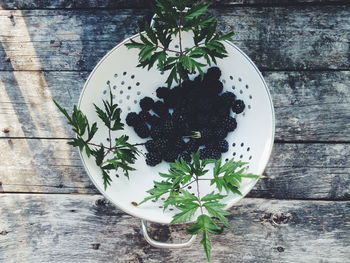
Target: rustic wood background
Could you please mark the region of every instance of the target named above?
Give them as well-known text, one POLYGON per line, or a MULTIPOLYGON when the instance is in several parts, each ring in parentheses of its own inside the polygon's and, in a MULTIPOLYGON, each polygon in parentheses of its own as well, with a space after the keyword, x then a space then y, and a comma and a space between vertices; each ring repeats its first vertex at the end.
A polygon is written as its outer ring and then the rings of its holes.
MULTIPOLYGON (((153 248, 143 240, 139 220, 130 216, 115 208, 99 194, 86 175, 76 151, 65 144, 72 135, 52 103, 53 97, 68 108, 76 102, 88 74, 103 55, 122 40, 138 31, 140 23, 150 18, 149 1, 133 0, 0 0, 0 253, 0 262, 8 263, 29 262, 206 262, 199 242, 190 248, 182 250, 169 250, 153 248)), ((214 0, 212 11, 218 16, 220 29, 224 31, 233 30, 237 32, 234 42, 250 56, 263 73, 270 89, 276 110, 276 138, 272 157, 266 170, 267 179, 261 180, 249 196, 231 209, 230 226, 225 235, 214 237, 213 262, 350 262, 350 19, 350 2, 337 0, 214 0)), ((163 242, 186 238, 181 226, 152 225, 152 234, 163 242)))

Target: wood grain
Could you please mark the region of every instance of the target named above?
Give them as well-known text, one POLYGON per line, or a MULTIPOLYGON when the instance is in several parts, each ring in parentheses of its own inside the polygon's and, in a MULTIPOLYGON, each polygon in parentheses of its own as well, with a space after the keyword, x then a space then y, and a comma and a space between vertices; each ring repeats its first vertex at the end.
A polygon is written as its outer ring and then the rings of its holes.
MULTIPOLYGON (((350 71, 337 72, 329 71, 327 72, 263 72, 271 92, 276 112, 276 139, 280 141, 305 141, 309 140, 320 141, 350 141, 350 95, 349 91, 350 83, 350 71)), ((73 104, 77 102, 84 83, 88 76, 88 72, 27 72, 17 71, 15 72, 0 72, 0 113, 2 117, 0 124, 0 137, 38 137, 65 138, 73 136, 65 121, 52 102, 53 97, 65 107, 71 109, 73 104), (46 118, 50 113, 50 121, 46 118)))
MULTIPOLYGON (((98 0, 76 0, 72 1, 60 0, 14 0, 12 1, 0 0, 0 9, 67 9, 90 8, 96 8, 100 9, 105 8, 148 8, 152 2, 151 0, 108 0, 104 1, 98 0)), ((209 0, 206 2, 212 2, 216 6, 224 6, 249 5, 288 5, 311 4, 332 4, 347 3, 343 0, 295 0, 291 2, 290 0, 218 0, 209 0)))
MULTIPOLYGON (((206 262, 199 240, 190 248, 179 250, 156 249, 150 246, 145 242, 140 231, 140 220, 132 217, 115 208, 99 196, 63 195, 8 195, 0 195, 0 241, 0 261, 9 263, 26 262, 171 262, 206 262)), ((256 199, 244 199, 231 209, 232 215, 228 216, 231 225, 222 236, 212 236, 213 248, 213 263, 244 262, 326 262, 341 262, 350 255, 349 218, 350 207, 349 202, 299 201, 283 201, 256 199)), ((155 225, 150 231, 153 236, 165 242, 187 238, 183 231, 183 226, 165 226, 155 225)))
MULTIPOLYGON (((275 198, 286 199, 316 199, 339 200, 350 200, 350 166, 350 144, 275 144, 271 159, 265 173, 269 178, 260 180, 249 196, 254 197, 275 198)), ((0 187, 1 192, 56 193, 97 193, 82 165, 77 151, 66 144, 66 140, 41 140, 1 139, 0 144, 0 157, 2 161, 0 165, 0 179, 2 183, 0 187)))
MULTIPOLYGON (((138 23, 151 15, 146 10, 124 9, 112 10, 38 10, 14 11, 0 10, 0 62, 0 70, 91 70, 100 58, 116 44, 139 30, 138 23)), ((337 6, 302 6, 280 7, 242 7, 213 9, 213 13, 218 15, 219 29, 225 32, 232 31, 236 32, 234 43, 244 50, 262 70, 302 70, 349 69, 350 62, 349 51, 349 45, 350 5, 341 5, 337 6)))

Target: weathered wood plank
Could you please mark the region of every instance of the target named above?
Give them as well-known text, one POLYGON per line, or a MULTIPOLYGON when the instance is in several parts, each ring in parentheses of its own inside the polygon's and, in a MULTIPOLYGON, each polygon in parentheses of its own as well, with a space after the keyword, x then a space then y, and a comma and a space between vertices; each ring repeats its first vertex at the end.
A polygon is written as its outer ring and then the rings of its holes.
MULTIPOLYGON (((266 171, 267 179, 261 180, 251 193, 250 197, 259 197, 289 199, 295 198, 304 199, 350 200, 350 144, 275 144, 272 156, 266 171)), ((67 145, 65 140, 9 140, 1 139, 0 144, 1 151, 0 157, 2 161, 0 165, 0 180, 2 184, 0 191, 5 192, 23 192, 70 193, 98 193, 85 172, 76 150, 67 145)))
MULTIPOLYGON (((65 1, 65 0, 14 0, 12 1, 0 0, 0 9, 66 9, 89 8, 148 8, 153 1, 151 0, 109 0, 105 1, 91 0, 88 1, 84 0, 65 1)), ((310 4, 332 4, 347 3, 343 0, 295 0, 291 2, 290 0, 278 0, 280 1, 272 0, 209 0, 206 2, 212 2, 214 6, 224 6, 247 5, 287 5, 310 4)))
MULTIPOLYGON (((140 220, 132 217, 115 208, 99 196, 45 195, 1 195, 0 200, 0 241, 0 261, 9 263, 26 262, 169 262, 205 262, 203 251, 198 241, 190 248, 179 250, 156 249, 150 246, 144 241, 140 229, 140 220)), ((244 199, 231 209, 232 215, 228 217, 231 225, 222 236, 213 236, 213 262, 324 262, 346 262, 350 255, 349 202, 299 201, 284 201, 257 199, 244 199)), ((155 225, 151 231, 154 236, 165 242, 188 238, 182 230, 184 226, 165 226, 155 225)))
MULTIPOLYGON (((344 141, 350 141, 350 71, 334 72, 264 72, 267 83, 271 91, 276 113, 276 139, 287 141, 293 140, 344 141)), ((71 109, 73 103, 77 103, 80 92, 87 77, 87 72, 18 72, 0 72, 0 113, 2 117, 0 124, 0 137, 40 137, 65 138, 73 136, 61 115, 56 109, 52 101, 52 97, 64 106, 71 109), (46 118, 50 113, 50 121, 46 118)))
MULTIPOLYGON (((149 13, 144 10, 121 10, 52 10, 12 11, 0 10, 0 62, 0 70, 91 70, 100 58, 115 45, 138 30, 138 21, 144 19, 149 13)), ((349 51, 349 45, 350 5, 335 6, 271 7, 248 8, 242 7, 218 9, 213 9, 214 14, 218 15, 220 29, 224 31, 234 30, 237 34, 234 41, 242 49, 255 61, 259 68, 264 70, 299 69, 315 70, 320 69, 349 69, 350 62, 349 51)))

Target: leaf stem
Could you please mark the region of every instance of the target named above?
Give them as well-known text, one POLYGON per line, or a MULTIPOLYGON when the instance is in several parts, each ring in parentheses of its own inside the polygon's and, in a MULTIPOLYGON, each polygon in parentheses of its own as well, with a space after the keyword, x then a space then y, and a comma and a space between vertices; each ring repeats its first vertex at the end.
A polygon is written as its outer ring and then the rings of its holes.
MULTIPOLYGON (((110 151, 116 149, 118 149, 123 147, 125 146, 116 146, 112 147, 113 146, 109 147, 105 147, 106 149, 110 151)), ((101 147, 101 145, 93 143, 88 142, 87 144, 93 146, 97 147, 101 147)), ((145 144, 146 143, 139 143, 135 144, 131 144, 131 146, 141 146, 145 144)))
POLYGON ((199 187, 199 180, 197 175, 195 180, 197 185, 197 195, 200 208, 201 212, 201 214, 205 214, 203 213, 203 209, 200 196, 199 187))

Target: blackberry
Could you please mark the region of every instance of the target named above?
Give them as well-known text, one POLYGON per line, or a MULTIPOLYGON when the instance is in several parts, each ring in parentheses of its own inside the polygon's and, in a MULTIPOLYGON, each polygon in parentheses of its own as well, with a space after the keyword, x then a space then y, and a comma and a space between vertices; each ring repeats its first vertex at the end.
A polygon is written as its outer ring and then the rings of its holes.
POLYGON ((191 158, 192 160, 190 153, 186 151, 185 151, 181 153, 180 153, 178 157, 178 160, 183 160, 188 163, 191 162, 191 158))
POLYGON ((149 122, 152 118, 152 116, 149 112, 145 111, 141 111, 139 114, 140 119, 145 122, 149 122))
POLYGON ((208 125, 209 121, 209 116, 206 114, 201 114, 203 113, 199 114, 196 117, 196 123, 199 125, 197 126, 203 127, 208 125))
POLYGON ((160 125, 161 121, 162 120, 158 117, 154 115, 151 115, 151 116, 147 122, 151 125, 154 126, 160 125))
POLYGON ((222 121, 221 125, 223 129, 227 131, 227 132, 231 132, 235 130, 237 126, 237 124, 236 119, 230 116, 226 116, 222 121))
POLYGON ((210 155, 211 153, 209 148, 204 148, 200 150, 200 159, 209 159, 210 157, 210 155))
POLYGON ((177 152, 180 152, 184 150, 186 146, 186 143, 180 138, 178 139, 176 139, 173 144, 174 148, 177 152))
POLYGON ((127 125, 132 126, 132 127, 140 123, 141 123, 141 119, 140 118, 135 112, 131 112, 127 115, 126 120, 127 125))
POLYGON ((225 117, 229 115, 230 115, 230 108, 225 105, 222 105, 216 109, 216 114, 217 112, 218 117, 225 117))
POLYGON ((199 147, 198 140, 196 139, 191 139, 186 143, 186 147, 185 147, 187 152, 192 153, 197 152, 197 151, 199 147))
POLYGON ((237 114, 242 113, 244 111, 245 107, 245 105, 243 101, 241 100, 236 100, 233 105, 232 108, 233 112, 235 112, 237 114))
POLYGON ((155 166, 161 162, 162 160, 160 154, 155 152, 151 152, 146 154, 146 164, 150 166, 155 166))
POLYGON ((208 69, 207 73, 207 77, 208 77, 212 79, 216 79, 216 80, 220 79, 221 75, 221 70, 217 67, 212 67, 208 69))
POLYGON ((144 123, 140 123, 142 124, 136 124, 138 125, 134 126, 134 129, 137 135, 141 138, 146 138, 150 136, 150 131, 146 124, 144 123))
POLYGON ((156 94, 158 98, 160 98, 164 99, 168 97, 170 93, 169 90, 169 88, 164 87, 160 87, 156 90, 156 94))
POLYGON ((177 158, 178 154, 174 151, 170 150, 166 151, 165 151, 162 156, 163 160, 167 162, 174 162, 177 158))
POLYGON ((172 89, 168 89, 168 96, 164 98, 163 99, 164 103, 167 107, 172 108, 175 106, 176 102, 176 97, 174 95, 174 91, 172 89))
POLYGON ((208 123, 210 127, 214 127, 218 126, 220 122, 220 118, 218 116, 214 115, 212 116, 210 116, 209 119, 208 123))
POLYGON ((168 111, 168 109, 163 102, 159 101, 158 101, 154 103, 153 108, 152 108, 155 113, 159 116, 162 116, 166 114, 166 113, 170 113, 168 111))
POLYGON ((154 100, 152 98, 148 97, 144 97, 144 98, 140 100, 140 106, 143 111, 148 111, 153 108, 154 100))
POLYGON ((200 137, 202 140, 203 141, 209 140, 213 135, 213 131, 211 129, 207 128, 202 128, 204 129, 199 129, 200 137))
POLYGON ((209 157, 207 158, 212 159, 220 159, 221 157, 221 152, 216 148, 208 148, 209 153, 209 157))
POLYGON ((221 140, 219 141, 218 141, 216 145, 218 150, 222 153, 224 153, 228 151, 229 147, 229 145, 227 141, 225 140, 221 140))
POLYGON ((152 125, 150 132, 150 136, 154 139, 156 139, 165 137, 165 135, 162 127, 158 125, 154 125, 153 127, 152 125))
POLYGON ((218 140, 220 140, 226 138, 227 134, 227 131, 223 129, 219 128, 217 130, 216 128, 213 132, 213 137, 218 140))
POLYGON ((212 107, 212 103, 210 98, 208 97, 203 97, 199 98, 196 104, 198 110, 200 111, 204 111, 208 112, 211 111, 212 107))
POLYGON ((174 136, 176 131, 175 130, 174 122, 171 120, 165 120, 164 124, 163 125, 164 133, 169 137, 174 136))
POLYGON ((234 94, 235 93, 230 92, 226 92, 224 93, 220 96, 220 97, 222 101, 222 102, 225 106, 229 106, 231 107, 235 101, 236 97, 234 94))
POLYGON ((157 151, 157 148, 154 140, 148 140, 145 144, 145 146, 148 152, 153 152, 157 151))
POLYGON ((163 138, 159 138, 159 139, 154 140, 154 146, 156 151, 161 152, 165 151, 167 148, 169 144, 168 140, 163 138))

